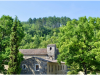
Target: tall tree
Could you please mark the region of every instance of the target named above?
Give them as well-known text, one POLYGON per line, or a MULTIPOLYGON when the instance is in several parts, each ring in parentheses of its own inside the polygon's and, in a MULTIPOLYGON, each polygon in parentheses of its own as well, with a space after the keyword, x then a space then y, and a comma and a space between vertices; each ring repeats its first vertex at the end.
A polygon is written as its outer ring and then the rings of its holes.
POLYGON ((3 49, 4 51, 4 47, 5 48, 7 44, 10 44, 7 42, 5 42, 6 38, 10 38, 6 36, 9 36, 11 32, 11 29, 13 21, 12 17, 3 15, 0 19, 0 25, 1 37, 0 36, 1 42, 0 42, 2 45, 3 46, 0 45, 2 51, 3 49))
POLYGON ((36 23, 36 33, 41 35, 42 36, 44 30, 42 29, 44 29, 43 25, 42 20, 43 19, 39 18, 36 23))
POLYGON ((31 23, 32 25, 32 19, 30 17, 28 21, 30 25, 31 23))
POLYGON ((4 15, 0 18, 0 73, 6 71, 4 69, 4 65, 6 61, 7 59, 8 61, 7 55, 5 53, 6 50, 4 49, 7 47, 9 47, 9 41, 10 37, 9 37, 11 33, 11 29, 13 21, 12 17, 4 15))
POLYGON ((49 16, 47 19, 46 23, 46 27, 51 28, 53 28, 53 17, 49 16))
POLYGON ((46 17, 43 17, 42 20, 43 25, 47 24, 46 23, 46 17))
POLYGON ((76 68, 77 71, 81 70, 82 72, 83 70, 86 75, 87 73, 87 71, 94 73, 93 72, 97 73, 95 72, 100 71, 100 55, 97 54, 100 53, 100 30, 97 28, 100 28, 100 18, 96 19, 97 18, 91 18, 90 16, 89 21, 86 17, 86 16, 84 17, 80 17, 78 21, 74 20, 71 20, 73 21, 67 23, 67 25, 60 28, 59 40, 58 45, 60 53, 60 55, 58 57, 58 61, 60 64, 60 61, 65 61, 68 66, 69 64, 69 66, 74 63, 77 63, 79 66, 80 67, 76 68))
POLYGON ((35 24, 37 19, 35 18, 33 18, 32 23, 34 23, 35 24))
POLYGON ((8 66, 9 64, 8 72, 6 73, 11 74, 20 74, 21 69, 20 69, 19 65, 20 67, 20 61, 21 63, 19 56, 19 49, 18 51, 19 44, 21 40, 23 37, 24 36, 20 34, 24 32, 18 32, 22 30, 21 29, 19 26, 20 26, 20 22, 17 18, 17 15, 16 17, 11 30, 12 30, 12 32, 10 36, 10 42, 11 40, 10 46, 11 44, 10 57, 9 55, 10 59, 9 63, 8 66), (19 31, 19 29, 20 29, 20 30, 19 31))
POLYGON ((59 17, 55 18, 57 19, 57 27, 56 25, 57 28, 60 27, 60 18, 59 17))

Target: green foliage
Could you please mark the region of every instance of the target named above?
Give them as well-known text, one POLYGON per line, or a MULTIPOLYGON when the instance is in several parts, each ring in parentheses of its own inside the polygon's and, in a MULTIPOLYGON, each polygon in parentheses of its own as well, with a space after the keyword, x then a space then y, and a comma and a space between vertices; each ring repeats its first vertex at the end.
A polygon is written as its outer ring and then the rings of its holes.
POLYGON ((21 42, 21 46, 23 46, 27 43, 33 42, 32 37, 32 35, 28 34, 27 33, 21 42))
MULTIPOLYGON (((79 71, 82 71, 82 69, 79 69, 79 64, 78 64, 74 62, 67 68, 68 70, 68 74, 78 74, 79 71)), ((67 64, 67 66, 68 66, 68 65, 67 64)))
POLYGON ((11 29, 12 29, 12 32, 10 36, 10 42, 11 40, 10 44, 11 48, 10 49, 10 55, 9 56, 10 60, 8 64, 9 66, 7 73, 10 74, 20 74, 21 71, 20 64, 22 60, 23 56, 20 52, 19 54, 18 46, 19 48, 19 44, 22 39, 24 36, 24 34, 22 26, 20 22, 17 18, 16 16, 14 23, 13 21, 13 25, 11 29))
MULTIPOLYGON (((34 18, 29 18, 27 22, 20 22, 18 19, 17 21, 13 23, 13 21, 12 17, 3 15, 0 19, 0 33, 1 31, 0 38, 0 72, 5 72, 4 65, 4 64, 8 64, 9 59, 10 61, 8 65, 12 66, 15 64, 17 64, 18 65, 14 67, 9 69, 8 72, 10 73, 14 71, 15 71, 16 68, 18 68, 16 73, 20 73, 21 69, 19 67, 20 64, 23 59, 23 56, 20 52, 19 54, 18 49, 25 49, 42 48, 46 48, 48 44, 56 44, 57 46, 58 49, 59 47, 60 54, 58 57, 58 62, 62 61, 66 62, 67 63, 65 64, 70 66, 69 70, 71 70, 67 73, 72 74, 76 74, 80 71, 84 71, 87 70, 87 73, 95 73, 100 71, 99 66, 100 68, 100 54, 99 56, 100 50, 99 46, 100 44, 100 18, 95 18, 89 17, 87 20, 86 16, 84 17, 80 17, 79 20, 75 19, 74 18, 71 22, 71 19, 67 17, 58 17, 54 16, 52 17, 34 18), (10 39, 11 38, 13 42, 14 37, 10 37, 10 34, 11 35, 15 35, 17 32, 17 38, 18 38, 16 43, 14 42, 11 43, 12 45, 14 44, 16 45, 12 46, 10 44, 10 39), (17 52, 17 57, 10 55, 10 48, 17 51, 18 53, 17 52), (17 30, 13 32, 11 31, 12 25, 13 25, 16 24, 17 26, 17 30), (10 57, 15 58, 18 62, 19 63, 15 62, 11 65, 12 62, 9 58, 9 54, 10 56, 10 57)), ((14 53, 13 51, 12 54, 14 53)))
POLYGON ((99 31, 97 27, 100 26, 96 23, 97 19, 95 18, 93 18, 89 17, 89 21, 86 17, 80 17, 78 21, 77 20, 73 20, 67 23, 66 26, 61 27, 60 29, 59 38, 58 44, 57 44, 59 48, 60 55, 58 57, 58 61, 60 64, 60 61, 65 61, 66 63, 66 65, 70 65, 74 63, 73 62, 77 63, 79 65, 79 69, 75 69, 78 70, 78 71, 83 68, 83 70, 85 73, 86 75, 87 71, 93 72, 100 71, 100 67, 99 69, 100 64, 99 60, 100 56, 97 54, 100 53, 100 49, 98 48, 100 48, 99 44, 100 46, 99 40, 100 34, 99 36, 100 30, 99 31), (97 31, 96 33, 94 32, 97 31))
POLYGON ((3 60, 2 54, 0 52, 0 73, 3 73, 4 69, 3 60))
POLYGON ((32 19, 30 17, 28 21, 30 25, 31 23, 32 25, 32 19))
MULTIPOLYGON (((23 49, 24 47, 24 49, 37 48, 46 48, 46 47, 48 44, 57 43, 57 39, 59 31, 59 29, 57 29, 60 25, 60 18, 58 17, 50 17, 46 18, 48 17, 40 18, 36 19, 36 18, 33 19, 29 18, 28 22, 21 22, 18 20, 15 22, 14 23, 12 17, 3 15, 0 19, 0 33, 1 31, 0 38, 0 73, 3 72, 3 73, 5 72, 6 74, 6 70, 4 69, 4 65, 8 65, 8 62, 10 63, 9 66, 12 63, 8 61, 11 60, 9 59, 10 51, 11 46, 10 43, 11 40, 10 39, 15 39, 13 38, 15 37, 10 37, 10 35, 15 35, 17 32, 17 35, 16 35, 18 39, 17 38, 17 43, 11 42, 13 43, 11 43, 12 45, 15 44, 14 46, 11 47, 15 48, 15 46, 17 44, 16 48, 17 47, 19 47, 19 49, 23 49), (13 29, 11 29, 14 24, 18 25, 17 26, 17 31, 15 32, 10 31, 13 29), (24 38, 24 34, 25 32, 25 36, 24 38)), ((18 61, 20 65, 20 61, 21 59, 18 60, 18 61)), ((13 69, 9 69, 9 71, 7 72, 9 72, 13 69)), ((17 58, 13 56, 12 56, 10 57, 17 58)), ((14 67, 17 68, 17 66, 14 67)), ((20 58, 22 57, 21 55, 20 58)), ((13 41, 15 40, 12 40, 13 41)), ((14 69, 13 70, 14 72, 14 69)))
POLYGON ((3 34, 3 37, 5 35, 9 35, 10 32, 11 34, 11 29, 13 20, 12 17, 3 15, 0 19, 0 24, 1 30, 3 34))
POLYGON ((12 24, 13 20, 12 17, 3 15, 0 19, 0 33, 1 31, 0 38, 0 73, 5 73, 6 70, 4 69, 4 65, 7 64, 8 60, 9 60, 6 53, 6 49, 9 45, 11 43, 9 43, 11 31, 12 24))
MULTIPOLYGON (((52 29, 53 28, 57 28, 61 26, 59 25, 66 25, 67 22, 72 20, 70 18, 65 16, 66 17, 60 17, 52 16, 54 17, 48 16, 50 17, 37 18, 32 18, 34 19, 30 18, 29 18, 27 22, 23 22, 23 23, 28 24, 34 24, 38 25, 39 23, 39 27, 44 26, 47 28, 52 29)), ((76 19, 75 18, 75 20, 76 20, 76 19)))

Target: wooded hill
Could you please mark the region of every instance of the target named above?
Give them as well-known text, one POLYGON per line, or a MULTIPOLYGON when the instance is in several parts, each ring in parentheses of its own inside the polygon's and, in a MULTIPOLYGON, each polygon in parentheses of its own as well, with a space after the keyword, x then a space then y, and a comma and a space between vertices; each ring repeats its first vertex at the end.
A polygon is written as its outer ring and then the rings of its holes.
POLYGON ((68 67, 69 66, 70 66, 70 70, 69 73, 72 74, 76 74, 80 71, 84 71, 85 74, 89 74, 90 73, 95 74, 98 72, 100 72, 100 19, 99 17, 95 18, 90 17, 88 18, 84 17, 80 17, 79 20, 75 19, 71 20, 70 18, 66 17, 55 17, 57 16, 52 17, 34 18, 33 19, 29 18, 27 22, 20 22, 16 16, 15 21, 12 17, 3 15, 0 19, 0 73, 7 73, 7 72, 4 68, 4 65, 9 63, 10 69, 9 67, 8 72, 9 74, 13 74, 20 73, 21 69, 19 69, 19 67, 15 67, 15 65, 16 63, 16 66, 19 66, 21 61, 23 60, 23 55, 17 51, 19 50, 17 49, 27 49, 42 48, 46 48, 48 44, 56 44, 57 48, 59 48, 59 51, 60 53, 57 58, 59 65, 61 61, 64 61, 68 67), (17 71, 17 72, 14 70, 15 68, 17 71), (12 64, 13 62, 13 66, 12 64), (17 40, 19 41, 16 41, 17 40))
POLYGON ((31 19, 33 18, 29 18, 27 22, 22 22, 23 28, 24 26, 25 37, 23 39, 19 48, 21 49, 25 49, 40 48, 47 48, 45 47, 49 44, 55 43, 56 45, 57 41, 57 37, 59 32, 59 27, 63 26, 61 25, 66 25, 67 22, 72 20, 68 17, 59 17, 53 16, 55 17, 50 17, 36 18, 31 19))

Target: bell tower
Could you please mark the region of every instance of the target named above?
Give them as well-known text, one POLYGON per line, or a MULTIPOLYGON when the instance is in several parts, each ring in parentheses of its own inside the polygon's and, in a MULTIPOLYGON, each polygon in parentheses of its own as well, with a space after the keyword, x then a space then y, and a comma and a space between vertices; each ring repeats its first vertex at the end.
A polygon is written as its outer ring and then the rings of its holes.
POLYGON ((56 58, 55 59, 56 51, 56 45, 54 44, 51 44, 47 45, 47 52, 49 59, 55 60, 56 58))

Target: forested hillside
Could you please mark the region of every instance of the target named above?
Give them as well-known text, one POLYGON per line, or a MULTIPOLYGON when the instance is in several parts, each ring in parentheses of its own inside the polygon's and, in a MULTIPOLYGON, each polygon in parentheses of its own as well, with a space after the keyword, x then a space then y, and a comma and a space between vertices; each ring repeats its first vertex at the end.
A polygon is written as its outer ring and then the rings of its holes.
POLYGON ((59 54, 57 59, 59 63, 62 61, 66 62, 66 65, 71 67, 68 69, 70 69, 69 73, 73 74, 77 74, 80 71, 84 71, 85 74, 91 73, 93 74, 97 74, 95 73, 100 72, 100 18, 91 18, 93 17, 86 18, 86 16, 84 17, 80 17, 79 20, 75 19, 71 20, 70 18, 66 17, 60 17, 62 18, 57 17, 53 16, 55 17, 48 17, 40 18, 36 19, 35 17, 34 19, 28 18, 30 19, 26 22, 22 22, 23 28, 24 28, 25 36, 22 40, 19 48, 22 49, 42 48, 46 48, 48 44, 56 44, 57 48, 59 48, 59 50, 60 54, 59 54))
POLYGON ((58 40, 57 41, 59 31, 59 27, 63 26, 61 25, 66 25, 67 22, 72 20, 70 18, 65 16, 66 17, 60 17, 52 16, 54 17, 50 17, 36 18, 31 19, 33 18, 29 18, 27 22, 22 22, 22 24, 24 28, 25 36, 23 39, 19 48, 21 49, 25 49, 40 48, 46 48, 47 44, 52 44, 50 43, 56 44, 58 40))
POLYGON ((20 22, 16 16, 15 21, 12 17, 3 15, 0 19, 0 73, 17 74, 17 73, 20 74, 21 69, 18 67, 23 59, 23 53, 22 55, 19 51, 19 49, 27 49, 42 48, 46 48, 48 44, 56 44, 57 48, 59 48, 59 51, 60 53, 57 58, 59 65, 61 61, 64 61, 68 67, 69 65, 70 67, 70 71, 68 72, 72 74, 76 74, 80 71, 84 71, 85 75, 86 74, 90 73, 95 74, 98 72, 100 72, 100 19, 99 17, 95 18, 90 17, 88 18, 84 17, 80 17, 79 20, 75 19, 71 20, 70 18, 66 17, 55 17, 57 16, 52 17, 34 18, 33 19, 29 18, 27 22, 20 22), (4 65, 9 65, 8 72, 4 67, 4 65))
MULTIPOLYGON (((8 71, 9 75, 12 71, 11 70, 12 67, 13 69, 14 65, 13 63, 13 67, 11 66, 12 62, 17 63, 13 61, 12 57, 16 54, 16 58, 17 58, 19 59, 15 59, 19 62, 17 65, 18 66, 23 59, 23 54, 19 53, 18 49, 25 49, 42 48, 46 48, 48 44, 52 44, 50 43, 56 44, 58 42, 57 37, 58 39, 59 28, 60 26, 65 25, 69 21, 71 21, 71 19, 67 17, 55 17, 57 16, 51 17, 35 18, 31 19, 30 17, 28 20, 29 21, 23 22, 19 21, 18 19, 14 20, 11 16, 6 15, 2 15, 0 19, 0 73, 7 73, 7 71, 4 67, 4 65, 8 65, 8 61, 10 67, 8 71), (17 31, 16 28, 13 27, 17 26, 17 31), (16 53, 17 50, 18 53, 16 53), (15 41, 18 40, 17 42, 15 41), (15 46, 16 44, 16 48, 15 46), (15 54, 14 52, 15 51, 15 54)), ((20 69, 18 69, 17 72, 18 73, 20 73, 20 69)), ((13 71, 13 73, 17 73, 16 72, 13 71)))

